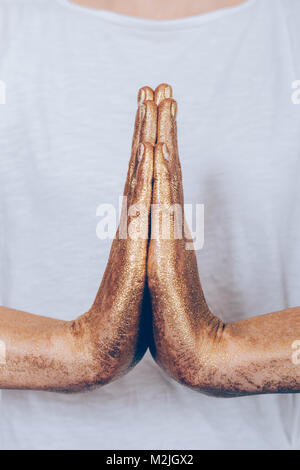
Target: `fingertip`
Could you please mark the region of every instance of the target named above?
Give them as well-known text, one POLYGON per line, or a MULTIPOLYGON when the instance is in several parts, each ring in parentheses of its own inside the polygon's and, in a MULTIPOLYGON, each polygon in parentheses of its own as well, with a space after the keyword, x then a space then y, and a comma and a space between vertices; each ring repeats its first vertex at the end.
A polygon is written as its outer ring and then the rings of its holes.
POLYGON ((157 142, 164 142, 168 144, 171 155, 173 155, 175 149, 175 145, 177 137, 176 129, 177 129, 176 121, 177 109, 177 102, 171 98, 162 101, 158 107, 157 142))
POLYGON ((169 161, 169 152, 168 147, 166 143, 160 142, 162 143, 157 143, 155 149, 155 156, 160 160, 164 161, 165 163, 169 161))
POLYGON ((169 161, 170 160, 170 156, 168 148, 166 144, 163 144, 162 148, 162 152, 165 159, 165 160, 169 161))
POLYGON ((160 158, 161 158, 163 154, 163 149, 162 151, 164 143, 157 143, 155 146, 155 158, 159 159, 160 158))
POLYGON ((143 118, 141 133, 140 138, 143 142, 148 142, 153 145, 154 145, 156 141, 157 127, 157 107, 153 100, 146 100, 143 105, 145 108, 145 114, 143 118))
POLYGON ((144 158, 151 158, 153 159, 154 146, 149 142, 143 142, 143 150, 144 148, 143 154, 144 158))
POLYGON ((162 83, 155 89, 154 98, 155 103, 158 105, 165 99, 172 98, 173 94, 173 92, 172 88, 169 84, 163 83, 162 83))
POLYGON ((169 157, 169 153, 167 145, 164 143, 158 143, 155 148, 155 152, 154 159, 155 164, 156 172, 158 172, 162 169, 168 173, 169 171, 168 167, 169 157))
POLYGON ((139 145, 138 152, 138 165, 136 183, 136 197, 141 197, 146 200, 151 199, 152 188, 153 172, 153 160, 154 148, 152 144, 148 142, 144 142, 139 145))
POLYGON ((143 107, 144 105, 146 109, 146 113, 148 117, 148 113, 153 113, 151 114, 156 115, 157 111, 157 107, 154 101, 152 100, 145 100, 143 104, 143 107))
POLYGON ((144 142, 144 144, 143 144, 145 148, 145 154, 153 157, 154 147, 152 143, 148 142, 144 142))
POLYGON ((148 170, 153 167, 153 161, 154 149, 153 145, 149 142, 144 142, 139 145, 137 154, 139 165, 139 169, 144 168, 148 170))
POLYGON ((152 89, 148 86, 145 86, 141 88, 140 87, 137 98, 138 105, 142 104, 145 100, 149 100, 153 101, 154 99, 154 93, 152 89))
POLYGON ((140 143, 137 150, 137 158, 138 162, 141 162, 144 156, 145 147, 143 143, 140 143))
POLYGON ((176 119, 177 115, 177 110, 178 106, 176 100, 175 100, 171 98, 167 98, 163 100, 159 103, 158 109, 160 117, 163 114, 167 113, 167 114, 172 116, 173 119, 176 119))
POLYGON ((151 120, 155 120, 156 123, 157 115, 157 107, 154 101, 148 100, 144 100, 142 104, 139 105, 139 117, 142 122, 144 119, 151 120))

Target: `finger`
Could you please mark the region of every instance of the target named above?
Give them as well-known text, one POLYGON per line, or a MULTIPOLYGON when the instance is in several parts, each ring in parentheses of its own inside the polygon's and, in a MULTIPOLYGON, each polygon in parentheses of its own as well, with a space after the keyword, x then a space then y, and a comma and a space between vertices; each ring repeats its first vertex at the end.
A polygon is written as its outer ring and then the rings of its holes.
POLYGON ((139 90, 137 99, 138 103, 138 107, 135 124, 132 146, 132 153, 135 159, 137 149, 139 144, 145 137, 149 137, 149 142, 153 141, 156 137, 156 126, 157 120, 156 107, 154 101, 154 92, 150 87, 146 86, 139 90), (150 127, 151 119, 154 119, 155 128, 150 127), (145 128, 148 133, 148 135, 145 135, 145 128), (152 129, 152 132, 149 130, 152 129))
POLYGON ((173 186, 174 182, 172 176, 172 172, 169 160, 169 153, 166 144, 156 144, 154 162, 154 175, 152 215, 151 222, 151 239, 182 239, 183 231, 183 205, 181 199, 174 199, 174 190, 173 186))
POLYGON ((130 203, 135 204, 139 202, 149 205, 151 204, 152 196, 153 167, 154 148, 152 144, 148 142, 144 142, 139 145, 139 148, 137 154, 138 163, 135 177, 136 181, 134 189, 130 203))
POLYGON ((138 93, 138 102, 141 103, 138 108, 136 115, 132 144, 131 155, 125 187, 124 196, 128 196, 133 183, 132 179, 136 170, 137 160, 136 156, 139 143, 144 140, 155 143, 157 128, 157 107, 153 101, 154 95, 153 90, 149 87, 142 87, 138 93), (148 98, 142 102, 140 101, 144 98, 148 98))
POLYGON ((154 146, 155 145, 157 128, 157 107, 153 101, 146 101, 139 107, 140 113, 138 119, 140 119, 140 125, 138 137, 138 143, 136 147, 134 146, 132 150, 132 155, 130 160, 126 186, 125 190, 126 192, 126 196, 130 199, 134 188, 136 183, 136 176, 138 164, 138 160, 137 156, 140 143, 147 142, 154 146))
POLYGON ((169 155, 168 150, 166 144, 160 143, 155 146, 154 158, 153 185, 153 193, 152 200, 153 204, 172 204, 173 200, 172 190, 171 185, 171 176, 169 166, 169 155))
POLYGON ((154 99, 154 94, 153 90, 149 87, 148 86, 144 86, 139 90, 137 99, 138 105, 141 105, 144 101, 149 100, 153 101, 154 99))
POLYGON ((141 143, 138 150, 138 163, 136 177, 136 181, 132 196, 128 210, 128 234, 131 239, 135 240, 139 239, 148 240, 149 234, 149 225, 150 211, 152 196, 153 166, 153 155, 154 149, 152 143, 141 143))
POLYGON ((157 105, 157 106, 165 99, 172 98, 173 94, 172 87, 169 85, 164 83, 162 84, 161 84, 156 88, 155 93, 154 100, 157 105))
POLYGON ((167 146, 169 154, 169 161, 172 180, 172 184, 174 195, 174 200, 179 203, 183 202, 182 174, 178 150, 177 131, 177 125, 176 121, 177 111, 177 104, 175 100, 171 99, 165 99, 160 104, 158 108, 158 117, 157 140, 158 144, 164 142, 167 146))
POLYGON ((153 100, 146 100, 143 104, 143 118, 141 124, 141 129, 139 139, 140 137, 139 143, 143 142, 147 142, 154 146, 156 142, 157 130, 157 107, 153 100))
POLYGON ((157 138, 157 143, 166 143, 168 147, 171 157, 171 159, 178 158, 177 133, 177 125, 176 121, 177 111, 177 104, 175 100, 168 98, 170 99, 165 99, 159 104, 158 109, 158 115, 157 138))
MULTIPOLYGON (((178 210, 176 221, 173 218, 174 234, 178 234, 179 239, 183 233, 187 241, 191 241, 192 239, 191 233, 184 217, 184 202, 183 187, 179 159, 174 160, 172 165, 170 161, 170 153, 167 145, 162 143, 156 145, 154 160, 154 174, 153 197, 153 204, 162 205, 173 205, 174 210, 178 210)), ((157 232, 158 228, 154 227, 153 232, 157 232)))
MULTIPOLYGON (((140 140, 140 136, 141 132, 142 122, 144 118, 145 110, 143 104, 139 105, 136 113, 132 143, 131 151, 131 155, 129 163, 127 177, 124 192, 124 196, 128 196, 131 186, 132 176, 135 170, 136 166, 136 156, 138 147, 140 140)), ((141 90, 139 93, 140 94, 141 90)))

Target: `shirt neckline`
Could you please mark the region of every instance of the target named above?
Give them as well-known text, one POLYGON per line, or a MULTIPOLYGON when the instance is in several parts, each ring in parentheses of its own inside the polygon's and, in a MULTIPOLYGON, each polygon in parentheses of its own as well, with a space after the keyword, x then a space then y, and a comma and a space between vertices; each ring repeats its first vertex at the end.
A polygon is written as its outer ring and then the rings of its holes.
POLYGON ((75 3, 70 0, 56 0, 61 4, 69 9, 97 17, 105 21, 125 27, 146 30, 163 31, 181 29, 187 29, 192 28, 201 24, 216 20, 239 12, 251 6, 257 2, 257 0, 244 0, 244 2, 236 6, 224 8, 218 10, 205 13, 199 15, 170 20, 155 20, 129 16, 105 10, 82 6, 75 3))

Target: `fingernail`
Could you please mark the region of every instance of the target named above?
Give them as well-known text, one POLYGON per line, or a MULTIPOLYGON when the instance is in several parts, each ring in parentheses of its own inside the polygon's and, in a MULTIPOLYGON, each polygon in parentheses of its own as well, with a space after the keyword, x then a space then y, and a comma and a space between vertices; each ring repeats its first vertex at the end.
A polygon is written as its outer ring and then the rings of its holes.
POLYGON ((145 99, 145 93, 144 89, 140 89, 138 95, 138 104, 142 104, 145 99))
POLYGON ((170 98, 172 96, 172 92, 171 87, 167 86, 164 91, 165 98, 170 98))
POLYGON ((138 150, 138 161, 141 161, 143 157, 145 148, 144 144, 140 144, 138 150))
POLYGON ((140 115, 140 119, 143 120, 145 116, 146 112, 146 108, 145 105, 140 105, 139 110, 140 115))
POLYGON ((166 144, 163 144, 162 150, 164 157, 168 162, 169 160, 169 155, 168 148, 166 144))
POLYGON ((171 106, 171 113, 173 118, 176 119, 177 115, 177 103, 175 102, 173 102, 171 106))

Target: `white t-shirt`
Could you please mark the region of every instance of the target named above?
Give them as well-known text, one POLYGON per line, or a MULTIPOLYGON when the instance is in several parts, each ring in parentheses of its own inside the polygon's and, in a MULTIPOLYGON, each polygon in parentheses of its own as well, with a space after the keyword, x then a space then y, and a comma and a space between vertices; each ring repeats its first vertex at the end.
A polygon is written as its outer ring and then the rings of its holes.
MULTIPOLYGON (((6 105, 0 105, 0 304, 38 314, 70 320, 87 311, 94 299, 107 261, 111 240, 101 241, 96 237, 96 208, 102 203, 117 204, 123 189, 128 164, 138 88, 146 84, 153 87, 162 82, 170 82, 179 105, 179 141, 186 203, 205 204, 205 245, 198 253, 199 272, 207 300, 213 312, 227 323, 300 304, 300 116, 299 93, 291 85, 300 78, 300 0, 249 0, 239 6, 190 18, 163 22, 133 18, 77 6, 68 0, 0 0, 0 78, 6 85, 6 105)), ((129 375, 96 391, 73 395, 20 391, 2 391, 0 401, 0 448, 7 449, 300 449, 300 397, 295 395, 259 396, 227 400, 208 397, 185 388, 166 376, 148 354, 129 375)))

